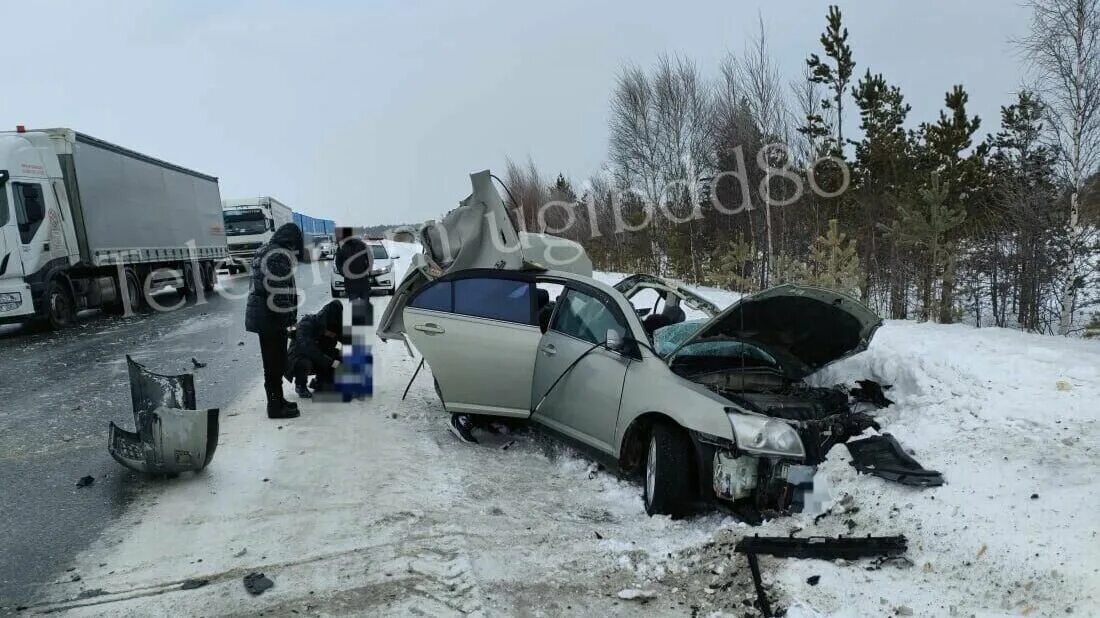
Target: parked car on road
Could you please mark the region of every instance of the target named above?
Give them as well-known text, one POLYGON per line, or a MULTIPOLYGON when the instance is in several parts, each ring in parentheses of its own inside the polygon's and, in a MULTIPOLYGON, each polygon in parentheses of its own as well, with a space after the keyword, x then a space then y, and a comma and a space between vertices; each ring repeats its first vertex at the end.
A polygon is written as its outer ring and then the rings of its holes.
POLYGON ((331 242, 326 241, 318 244, 318 260, 332 260, 335 256, 335 245, 331 242))
POLYGON ((612 287, 593 278, 587 257, 539 268, 551 260, 547 246, 568 247, 568 241, 523 242, 522 235, 506 228, 501 236, 517 239, 516 248, 494 242, 507 214, 489 179, 474 175, 474 193, 441 224, 428 225, 422 233, 425 254, 414 256, 413 265, 378 324, 380 337, 409 339, 431 367, 445 410, 453 413, 527 419, 643 481, 644 505, 649 514, 683 515, 704 501, 719 500, 761 511, 795 508, 828 448, 862 432, 873 420, 849 407, 847 392, 809 386, 802 380, 828 364, 865 349, 882 320, 871 310, 843 293, 789 284, 749 295, 722 310, 677 283, 648 275, 634 275, 612 287), (633 306, 630 299, 644 289, 658 291, 662 320, 649 320, 655 308, 633 306), (678 306, 693 304, 710 318, 689 322, 678 306), (445 236, 458 251, 444 252, 434 238, 445 236), (485 220, 481 229, 469 222, 485 220))
MULTIPOLYGON (((372 293, 379 293, 387 295, 393 295, 395 290, 395 282, 396 276, 393 271, 395 262, 400 256, 391 253, 382 242, 374 240, 367 240, 367 246, 371 250, 372 264, 370 279, 372 293)), ((336 267, 334 262, 331 284, 331 294, 335 299, 344 295, 344 276, 336 267)))

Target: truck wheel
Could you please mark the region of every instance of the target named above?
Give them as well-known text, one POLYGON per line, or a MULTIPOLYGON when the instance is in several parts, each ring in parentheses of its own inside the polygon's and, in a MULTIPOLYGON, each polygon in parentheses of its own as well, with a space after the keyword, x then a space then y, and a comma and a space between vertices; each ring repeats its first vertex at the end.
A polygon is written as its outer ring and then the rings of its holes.
POLYGON ((647 514, 652 515, 660 514, 679 517, 688 513, 694 499, 694 483, 692 447, 689 437, 678 427, 662 424, 655 424, 651 431, 644 468, 644 501, 647 514))
MULTIPOLYGON (((193 264, 189 263, 185 263, 182 268, 183 282, 183 288, 181 291, 188 300, 194 300, 197 296, 199 284, 196 284, 195 277, 196 273, 193 264)), ((201 275, 201 270, 199 274, 201 275)))
POLYGON ((56 278, 49 283, 47 291, 47 318, 49 325, 52 329, 61 329, 71 324, 75 318, 75 304, 69 291, 62 281, 56 278))
MULTIPOLYGON (((125 269, 125 280, 121 288, 121 292, 127 296, 129 301, 130 310, 135 313, 141 310, 144 306, 144 298, 140 280, 137 274, 133 269, 129 267, 125 269)), ((120 302, 120 307, 124 313, 124 308, 120 302)))
POLYGON ((213 292, 217 280, 217 272, 213 262, 205 262, 201 264, 202 282, 204 292, 213 292))

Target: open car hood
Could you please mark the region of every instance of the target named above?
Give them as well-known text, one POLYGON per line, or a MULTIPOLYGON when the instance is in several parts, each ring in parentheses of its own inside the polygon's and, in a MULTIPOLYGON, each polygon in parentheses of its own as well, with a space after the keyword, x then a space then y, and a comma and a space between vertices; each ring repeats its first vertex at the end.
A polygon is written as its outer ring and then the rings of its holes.
POLYGON ((819 288, 788 284, 771 288, 742 298, 705 323, 667 356, 670 365, 685 347, 694 343, 717 341, 741 341, 750 343, 766 351, 778 361, 787 377, 799 380, 838 360, 865 350, 882 321, 878 315, 854 298, 841 293, 819 288))
POLYGON ((487 170, 471 174, 472 193, 440 221, 429 220, 420 230, 419 237, 423 252, 414 256, 410 267, 380 319, 376 333, 383 339, 403 339, 404 331, 402 312, 410 296, 423 285, 448 273, 475 268, 555 270, 588 276, 592 275, 592 263, 580 244, 555 236, 518 231, 509 216, 504 203, 493 184, 491 172, 487 170))

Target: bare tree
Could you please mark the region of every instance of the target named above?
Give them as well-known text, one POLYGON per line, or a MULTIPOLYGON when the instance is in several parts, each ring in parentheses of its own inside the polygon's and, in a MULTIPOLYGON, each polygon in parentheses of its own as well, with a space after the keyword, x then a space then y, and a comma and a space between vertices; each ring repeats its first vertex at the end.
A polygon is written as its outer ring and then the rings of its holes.
MULTIPOLYGON (((733 121, 732 129, 728 131, 743 146, 747 145, 744 138, 749 135, 758 136, 758 143, 754 144, 753 156, 760 152, 770 165, 787 163, 785 152, 768 150, 768 144, 789 144, 791 118, 780 71, 769 49, 764 22, 759 20, 757 35, 749 41, 741 57, 727 56, 721 65, 722 76, 718 90, 717 118, 721 121, 733 121), (746 118, 754 125, 750 128, 736 126, 743 123, 746 118)), ((765 259, 760 271, 761 287, 768 284, 776 256, 772 216, 772 179, 766 175, 762 182, 768 189, 762 196, 764 219, 764 237, 765 259)))
MULTIPOLYGON (((664 239, 672 231, 666 220, 685 224, 691 275, 699 277, 699 265, 694 248, 696 230, 694 209, 698 203, 695 184, 699 176, 711 168, 710 130, 713 107, 711 87, 701 78, 695 63, 687 59, 661 56, 651 74, 635 66, 628 66, 621 72, 611 102, 610 158, 621 188, 639 191, 649 213, 653 255, 668 257, 664 239)), ((664 259, 658 259, 659 271, 664 271, 664 259)))
POLYGON ((1028 0, 1032 15, 1031 31, 1028 36, 1016 42, 1029 61, 1037 82, 1036 86, 1047 106, 1049 119, 1060 154, 1066 179, 1070 187, 1070 202, 1058 325, 1058 333, 1064 335, 1070 333, 1078 289, 1083 285, 1082 263, 1085 241, 1084 227, 1080 218, 1080 202, 1086 179, 1095 171, 1100 153, 1100 0, 1028 0))

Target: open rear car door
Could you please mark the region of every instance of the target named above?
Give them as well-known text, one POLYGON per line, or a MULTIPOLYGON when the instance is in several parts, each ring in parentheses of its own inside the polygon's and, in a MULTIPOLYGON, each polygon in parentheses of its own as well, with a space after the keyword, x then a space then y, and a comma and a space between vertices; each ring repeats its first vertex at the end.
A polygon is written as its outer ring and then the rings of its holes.
POLYGON ((393 298, 384 311, 377 327, 377 334, 383 340, 404 339, 405 329, 403 313, 411 295, 428 283, 448 273, 481 268, 508 270, 555 270, 591 276, 592 264, 581 244, 554 236, 517 231, 498 192, 492 183, 492 174, 486 170, 471 175, 472 193, 440 221, 429 221, 421 228, 419 241, 423 248, 422 253, 413 256, 410 268, 397 288, 393 298))

